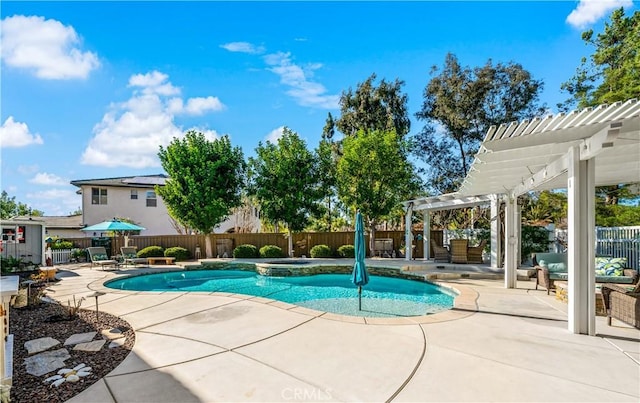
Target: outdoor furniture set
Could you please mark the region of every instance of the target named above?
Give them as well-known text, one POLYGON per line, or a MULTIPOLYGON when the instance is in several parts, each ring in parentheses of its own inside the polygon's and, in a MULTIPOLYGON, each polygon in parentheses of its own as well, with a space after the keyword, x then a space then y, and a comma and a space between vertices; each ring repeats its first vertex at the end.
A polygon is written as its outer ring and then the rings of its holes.
POLYGON ((90 257, 91 267, 98 265, 103 269, 110 266, 117 268, 121 265, 126 266, 130 264, 134 265, 145 265, 156 264, 161 261, 165 264, 172 264, 176 261, 174 257, 153 257, 143 258, 137 256, 137 252, 135 247, 122 247, 120 259, 114 258, 110 258, 107 253, 105 247, 89 247, 87 249, 90 257))
POLYGON ((434 252, 434 261, 444 261, 454 263, 460 263, 464 264, 471 263, 483 263, 483 259, 482 254, 487 242, 486 240, 481 240, 477 246, 468 246, 468 239, 452 239, 450 242, 450 250, 437 244, 434 240, 431 240, 431 248, 434 252))

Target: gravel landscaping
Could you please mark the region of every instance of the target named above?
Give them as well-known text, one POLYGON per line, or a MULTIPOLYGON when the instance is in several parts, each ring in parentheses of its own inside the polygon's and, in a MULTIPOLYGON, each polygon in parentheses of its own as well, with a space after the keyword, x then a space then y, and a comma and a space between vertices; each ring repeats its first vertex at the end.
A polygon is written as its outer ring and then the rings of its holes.
POLYGON ((113 370, 130 353, 135 341, 135 334, 127 322, 117 317, 101 312, 99 314, 99 323, 96 323, 96 311, 90 308, 91 301, 84 301, 88 309, 80 309, 72 319, 66 321, 66 313, 59 304, 45 303, 10 309, 10 333, 14 334, 13 355, 13 385, 11 389, 11 402, 46 402, 50 403, 63 402, 78 394, 113 370), (25 360, 29 355, 24 342, 49 336, 61 342, 51 350, 66 348, 71 357, 65 361, 65 368, 72 368, 82 363, 92 368, 90 375, 74 383, 66 382, 57 387, 51 386, 51 382, 44 382, 46 378, 56 374, 57 370, 41 376, 35 376, 27 373, 25 360), (76 351, 73 345, 63 346, 65 340, 74 334, 96 331, 95 341, 102 339, 101 331, 115 329, 119 329, 126 338, 122 346, 109 348, 109 340, 98 352, 76 351))

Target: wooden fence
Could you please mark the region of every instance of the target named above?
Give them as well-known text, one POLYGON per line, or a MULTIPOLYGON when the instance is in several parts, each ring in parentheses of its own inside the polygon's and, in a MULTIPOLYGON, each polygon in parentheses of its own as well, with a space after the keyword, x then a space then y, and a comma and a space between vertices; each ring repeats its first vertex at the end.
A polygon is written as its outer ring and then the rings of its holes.
MULTIPOLYGON (((280 247, 285 254, 289 246, 286 233, 241 233, 239 234, 210 234, 212 241, 212 257, 222 257, 225 251, 230 258, 229 243, 231 251, 237 246, 243 244, 251 244, 259 248, 266 245, 275 245, 280 247)), ((303 232, 293 234, 294 257, 310 256, 310 250, 313 246, 323 244, 328 246, 335 251, 342 245, 353 245, 354 232, 303 232)), ((149 246, 160 246, 164 248, 175 247, 182 247, 188 250, 195 256, 197 246, 201 251, 201 257, 205 258, 205 235, 163 235, 161 236, 129 236, 129 246, 135 246, 139 250, 149 246)), ((91 247, 95 243, 111 243, 111 250, 106 251, 112 255, 120 254, 120 247, 124 246, 124 237, 119 236, 106 240, 102 238, 75 238, 66 240, 74 242, 74 247, 81 248, 91 247)), ((393 248, 400 257, 404 252, 404 240, 405 236, 403 231, 377 231, 375 235, 376 239, 392 239, 393 248)), ((417 258, 423 258, 423 243, 421 238, 414 233, 414 249, 413 256, 417 258)), ((441 245, 443 238, 442 231, 433 230, 430 234, 432 238, 441 245)), ((368 245, 370 236, 366 235, 366 241, 368 245)))

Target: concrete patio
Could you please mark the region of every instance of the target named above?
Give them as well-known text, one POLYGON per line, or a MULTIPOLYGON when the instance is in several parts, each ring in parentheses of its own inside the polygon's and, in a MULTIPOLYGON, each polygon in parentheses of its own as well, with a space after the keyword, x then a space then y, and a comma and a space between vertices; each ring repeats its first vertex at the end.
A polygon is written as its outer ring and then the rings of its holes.
POLYGON ((603 317, 597 317, 597 336, 574 335, 567 330, 567 305, 541 291, 533 290, 535 281, 519 281, 516 289, 505 289, 499 274, 477 267, 466 271, 458 269, 437 269, 422 262, 369 260, 368 265, 412 265, 411 271, 423 275, 448 272, 446 285, 465 290, 465 296, 475 296, 452 310, 420 319, 365 319, 318 312, 271 300, 237 294, 165 292, 161 293, 116 291, 102 286, 105 280, 132 273, 180 269, 175 266, 129 269, 112 272, 76 265, 58 266, 60 282, 51 285, 49 295, 64 302, 73 295, 79 297, 99 290, 107 293, 100 300, 100 310, 124 318, 136 331, 136 343, 130 355, 115 370, 69 402, 351 401, 474 401, 640 401, 640 331, 616 321, 609 327, 603 317))

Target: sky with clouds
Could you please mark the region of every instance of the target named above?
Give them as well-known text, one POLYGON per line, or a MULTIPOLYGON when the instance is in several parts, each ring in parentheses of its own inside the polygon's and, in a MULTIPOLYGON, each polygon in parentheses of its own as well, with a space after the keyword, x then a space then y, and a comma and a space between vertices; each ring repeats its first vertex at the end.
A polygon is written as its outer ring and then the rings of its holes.
POLYGON ((479 66, 491 59, 495 62, 517 62, 546 83, 542 99, 553 113, 556 104, 567 98, 559 86, 573 75, 582 57, 593 53, 580 39, 581 31, 592 28, 599 33, 612 10, 624 6, 630 14, 638 8, 631 0, 583 1, 571 2, 250 2, 2 2, 1 15, 1 106, 0 118, 1 188, 11 196, 49 215, 66 215, 82 204, 70 180, 163 173, 157 156, 158 150, 191 129, 201 131, 211 140, 225 134, 250 157, 259 142, 276 141, 286 126, 299 134, 311 149, 317 146, 328 112, 338 117, 340 94, 374 74, 389 81, 404 80, 412 121, 411 135, 420 131, 423 123, 415 120, 432 65, 442 65, 447 52, 455 53, 462 65, 479 66))

